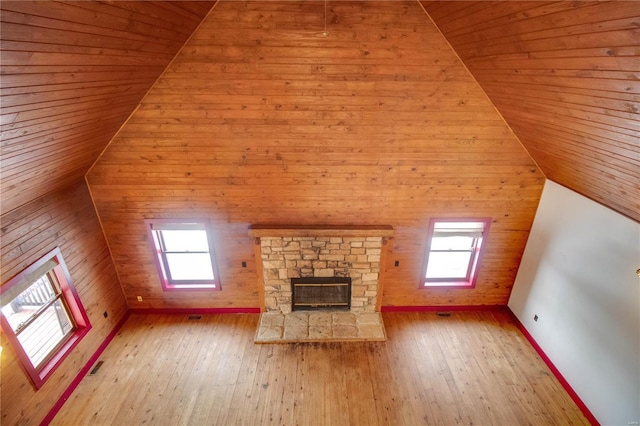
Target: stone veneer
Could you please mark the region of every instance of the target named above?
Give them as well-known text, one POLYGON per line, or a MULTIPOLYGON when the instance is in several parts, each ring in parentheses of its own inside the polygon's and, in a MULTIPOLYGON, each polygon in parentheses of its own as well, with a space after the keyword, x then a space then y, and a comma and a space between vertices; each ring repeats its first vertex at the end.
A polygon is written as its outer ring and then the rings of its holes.
POLYGON ((279 311, 284 314, 291 312, 292 294, 290 279, 298 277, 351 277, 352 282, 351 299, 351 312, 375 312, 378 298, 378 283, 382 245, 382 237, 263 237, 260 240, 263 271, 265 307, 267 312, 279 311))

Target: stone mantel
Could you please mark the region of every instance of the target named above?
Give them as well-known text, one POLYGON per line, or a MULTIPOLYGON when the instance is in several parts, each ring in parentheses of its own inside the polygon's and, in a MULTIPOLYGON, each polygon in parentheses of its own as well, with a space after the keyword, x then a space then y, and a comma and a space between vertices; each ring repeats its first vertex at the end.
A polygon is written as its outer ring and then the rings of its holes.
POLYGON ((372 225, 356 226, 352 225, 338 226, 332 225, 328 226, 314 225, 286 226, 280 225, 252 225, 249 229, 250 235, 254 237, 391 237, 394 233, 393 227, 385 225, 372 225))
POLYGON ((255 238, 255 252, 257 264, 259 297, 262 312, 279 311, 286 315, 291 309, 291 288, 290 279, 294 277, 316 277, 349 276, 352 280, 351 312, 379 312, 381 303, 382 287, 379 278, 386 251, 387 239, 393 236, 394 231, 391 226, 312 226, 252 225, 249 230, 250 235, 255 238))

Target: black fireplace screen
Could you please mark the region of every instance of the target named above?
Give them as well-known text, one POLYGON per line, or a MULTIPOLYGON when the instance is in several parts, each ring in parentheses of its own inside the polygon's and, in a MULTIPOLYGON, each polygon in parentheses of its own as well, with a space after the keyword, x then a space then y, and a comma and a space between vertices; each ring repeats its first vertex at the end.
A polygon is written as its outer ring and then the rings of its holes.
POLYGON ((292 310, 313 310, 328 309, 349 310, 351 298, 351 277, 303 277, 301 278, 291 278, 292 290, 292 310))

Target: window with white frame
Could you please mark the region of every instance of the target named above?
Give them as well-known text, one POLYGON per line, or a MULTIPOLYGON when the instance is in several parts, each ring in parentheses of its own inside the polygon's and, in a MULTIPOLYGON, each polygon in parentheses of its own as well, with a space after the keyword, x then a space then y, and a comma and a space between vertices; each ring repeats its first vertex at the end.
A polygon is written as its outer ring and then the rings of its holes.
POLYGON ((90 323, 71 280, 59 249, 57 248, 45 256, 2 286, 2 300, 1 315, 2 329, 37 388, 41 386, 69 352, 90 329, 90 323))
POLYGON ((433 219, 430 224, 422 283, 422 287, 445 286, 474 287, 477 276, 477 270, 482 251, 484 240, 488 231, 491 220, 483 217, 483 219, 433 219))
POLYGON ((169 220, 147 220, 147 226, 153 245, 156 264, 164 290, 186 290, 201 289, 220 290, 220 283, 216 267, 212 236, 207 222, 200 222, 169 220))

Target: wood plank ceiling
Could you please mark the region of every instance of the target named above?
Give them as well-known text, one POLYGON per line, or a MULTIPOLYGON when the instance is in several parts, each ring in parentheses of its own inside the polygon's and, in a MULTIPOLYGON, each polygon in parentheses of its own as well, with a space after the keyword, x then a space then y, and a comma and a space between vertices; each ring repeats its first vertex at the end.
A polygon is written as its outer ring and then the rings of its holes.
POLYGON ((86 172, 213 5, 213 1, 110 2, 1 1, 0 5, 1 15, 1 130, 1 212, 5 213, 60 188, 82 179, 86 172))
POLYGON ((451 1, 447 2, 423 2, 426 10, 548 178, 609 207, 640 222, 640 6, 637 1, 595 2, 483 2, 451 1))
MULTIPOLYGON (((639 78, 640 14, 637 2, 456 2, 424 2, 427 11, 547 176, 640 222, 639 148, 639 78)), ((1 213, 7 212, 82 177, 215 2, 182 1, 60 2, 3 1, 0 32, 2 56, 1 166, 1 213)))

